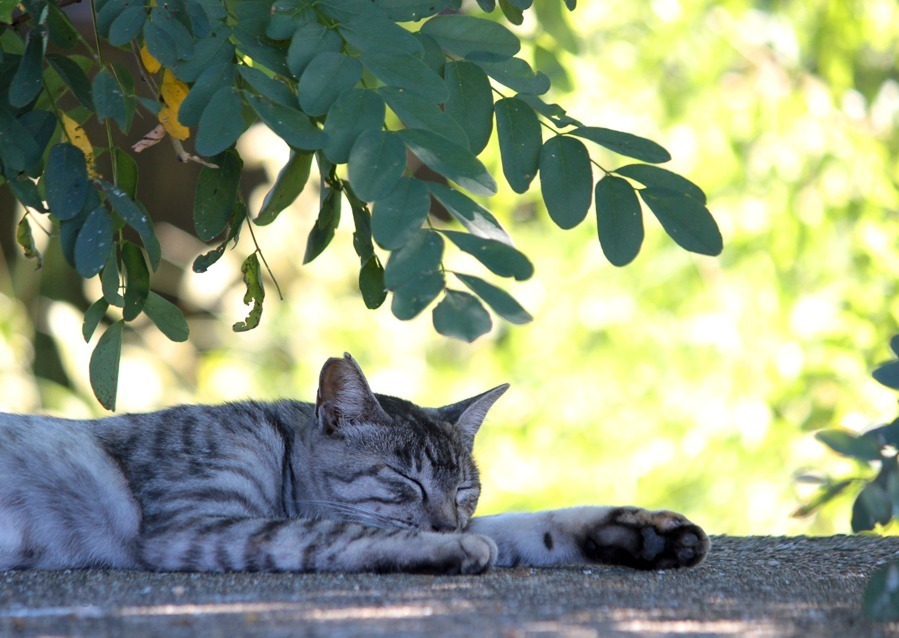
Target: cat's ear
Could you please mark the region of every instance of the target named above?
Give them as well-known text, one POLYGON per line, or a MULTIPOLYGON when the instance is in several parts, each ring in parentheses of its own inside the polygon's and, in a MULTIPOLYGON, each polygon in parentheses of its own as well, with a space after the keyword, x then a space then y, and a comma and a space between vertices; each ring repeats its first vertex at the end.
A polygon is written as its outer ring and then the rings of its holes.
POLYGON ((336 433, 342 424, 383 421, 389 419, 371 390, 361 369, 352 357, 347 352, 342 359, 330 358, 324 365, 321 371, 315 409, 316 419, 324 432, 329 435, 336 433))
POLYGON ((489 391, 454 404, 442 407, 437 410, 442 419, 455 424, 462 432, 469 444, 473 444, 474 437, 481 426, 490 408, 509 387, 509 384, 503 384, 489 391))

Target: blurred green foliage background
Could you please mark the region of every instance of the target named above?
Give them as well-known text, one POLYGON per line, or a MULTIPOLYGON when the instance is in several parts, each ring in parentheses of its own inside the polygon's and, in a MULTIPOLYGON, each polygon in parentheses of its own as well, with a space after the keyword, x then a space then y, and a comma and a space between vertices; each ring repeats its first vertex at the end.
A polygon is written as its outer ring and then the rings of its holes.
MULTIPOLYGON (((387 307, 367 312, 356 290, 357 263, 347 214, 330 249, 310 266, 300 266, 308 230, 316 217, 318 193, 310 186, 288 213, 256 234, 286 298, 279 302, 270 284, 261 328, 235 335, 229 327, 245 315, 239 263, 252 249, 248 238, 206 274, 191 274, 189 264, 205 247, 172 224, 158 225, 165 260, 158 291, 179 299, 191 322, 191 342, 174 345, 147 323, 126 335, 118 410, 143 411, 177 403, 287 397, 311 400, 323 360, 348 350, 359 360, 375 390, 431 405, 450 403, 508 380, 513 387, 494 409, 475 446, 484 484, 480 513, 582 504, 635 504, 680 510, 713 533, 765 534, 849 531, 849 495, 809 520, 789 517, 806 494, 792 477, 809 466, 845 473, 854 469, 811 438, 812 429, 837 426, 858 430, 895 417, 895 398, 870 378, 870 369, 889 356, 888 337, 897 331, 899 256, 899 6, 892 0, 725 1, 675 0, 585 2, 569 15, 558 0, 539 0, 518 32, 530 43, 529 53, 558 87, 550 97, 582 121, 652 137, 673 152, 672 168, 704 187, 725 238, 724 256, 713 260, 684 253, 649 216, 644 250, 633 264, 618 270, 604 261, 592 219, 571 231, 560 231, 546 218, 536 186, 523 197, 506 188, 486 203, 536 265, 536 277, 509 289, 536 318, 527 327, 500 326, 471 346, 435 335, 428 310, 412 322, 397 322, 387 307)), ((43 271, 6 248, 0 280, 0 402, 4 409, 81 416, 101 414, 86 380, 90 345, 81 339, 81 312, 100 289, 70 290, 53 274, 66 269, 51 245, 43 271)), ((242 156, 273 180, 288 151, 264 129, 254 129, 239 143, 242 156)), ((168 182, 143 179, 141 192, 166 191, 168 182)), ((21 212, 5 214, 3 233, 11 236, 21 212)), ((268 185, 254 189, 250 207, 258 210, 268 185)), ((610 169, 627 161, 597 154, 598 163, 610 169)), ((183 217, 189 221, 193 194, 185 192, 183 217)), ((496 144, 487 164, 500 176, 496 144)), ((172 172, 189 170, 160 153, 172 172)))

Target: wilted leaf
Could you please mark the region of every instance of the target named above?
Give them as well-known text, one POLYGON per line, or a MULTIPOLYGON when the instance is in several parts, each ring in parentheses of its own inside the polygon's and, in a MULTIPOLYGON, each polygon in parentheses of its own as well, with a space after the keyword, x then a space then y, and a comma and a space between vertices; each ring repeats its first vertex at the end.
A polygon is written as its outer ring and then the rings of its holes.
POLYGON ((160 90, 162 99, 164 104, 157 116, 159 121, 170 135, 180 141, 189 138, 190 130, 179 121, 177 115, 181 105, 189 93, 189 88, 185 83, 175 77, 169 69, 165 69, 160 90))
POLYGON ((260 322, 265 294, 263 283, 261 279, 259 260, 255 252, 244 260, 241 269, 246 287, 246 292, 244 296, 244 303, 248 305, 252 304, 251 310, 244 321, 235 323, 232 328, 236 332, 247 331, 257 327, 260 322))
POLYGON ((26 258, 36 260, 36 269, 40 269, 43 264, 42 256, 39 250, 35 244, 30 224, 28 220, 27 214, 22 217, 17 226, 16 237, 17 242, 22 249, 23 253, 26 258))

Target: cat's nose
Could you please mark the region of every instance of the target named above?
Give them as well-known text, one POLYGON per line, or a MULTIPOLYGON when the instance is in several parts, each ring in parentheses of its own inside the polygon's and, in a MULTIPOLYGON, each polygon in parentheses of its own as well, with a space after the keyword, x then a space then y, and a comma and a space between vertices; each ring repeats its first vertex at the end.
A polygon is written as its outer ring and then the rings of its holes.
POLYGON ((456 523, 446 520, 432 521, 432 531, 442 533, 446 533, 453 532, 457 531, 457 527, 456 523))

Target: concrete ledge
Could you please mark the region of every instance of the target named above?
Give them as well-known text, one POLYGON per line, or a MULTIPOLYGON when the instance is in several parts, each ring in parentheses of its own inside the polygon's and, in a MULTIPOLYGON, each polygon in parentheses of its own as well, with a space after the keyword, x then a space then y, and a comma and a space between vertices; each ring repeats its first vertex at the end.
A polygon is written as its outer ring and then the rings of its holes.
POLYGON ((334 636, 585 636, 841 636, 899 636, 899 623, 870 623, 861 612, 861 599, 868 576, 882 563, 899 559, 899 538, 838 536, 834 537, 715 537, 708 561, 693 570, 646 572, 599 566, 576 566, 552 569, 497 570, 479 577, 257 574, 164 574, 120 571, 0 572, 0 636, 74 635, 95 638, 107 636, 223 637, 334 636))

